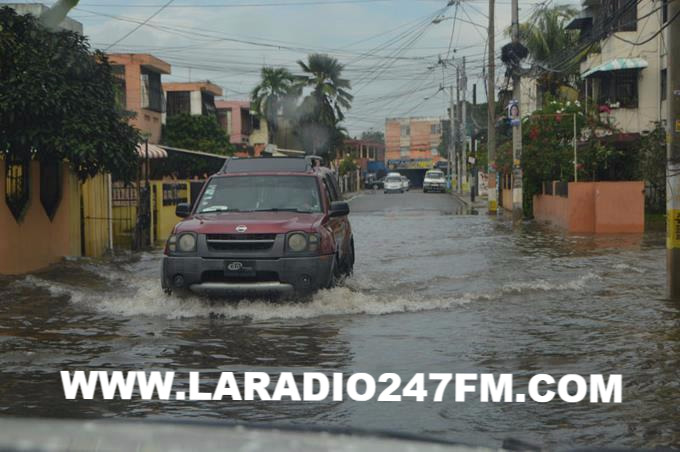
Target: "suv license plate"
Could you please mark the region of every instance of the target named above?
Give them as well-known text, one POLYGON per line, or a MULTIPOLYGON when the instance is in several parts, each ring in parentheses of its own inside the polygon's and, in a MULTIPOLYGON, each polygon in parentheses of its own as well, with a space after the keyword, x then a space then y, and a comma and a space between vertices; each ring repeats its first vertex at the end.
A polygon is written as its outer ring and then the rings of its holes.
POLYGON ((224 271, 227 276, 231 275, 246 276, 255 276, 255 270, 253 262, 230 260, 224 261, 224 271))

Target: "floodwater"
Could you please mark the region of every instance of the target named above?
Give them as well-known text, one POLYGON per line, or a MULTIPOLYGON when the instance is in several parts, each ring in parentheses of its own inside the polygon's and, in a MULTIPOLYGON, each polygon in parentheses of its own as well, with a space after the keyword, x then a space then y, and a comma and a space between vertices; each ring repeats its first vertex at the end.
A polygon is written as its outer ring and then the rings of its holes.
POLYGON ((680 306, 664 299, 665 253, 663 235, 586 237, 571 236, 528 222, 515 229, 507 220, 467 213, 448 195, 412 193, 401 195, 365 194, 352 202, 357 259, 355 274, 344 286, 320 293, 307 303, 273 303, 257 300, 224 305, 164 296, 158 283, 160 253, 122 256, 103 261, 73 260, 33 275, 0 279, 0 415, 71 418, 142 417, 156 419, 231 420, 357 427, 428 435, 471 444, 498 446, 508 437, 555 449, 590 446, 648 447, 680 444, 680 306), (513 373, 518 388, 533 374, 623 374, 623 403, 617 404, 564 403, 492 403, 443 401, 361 402, 279 402, 96 400, 64 401, 59 378, 59 370, 174 370, 185 384, 190 370, 202 371, 208 387, 219 371, 367 372, 374 376, 393 371, 407 381, 415 372, 513 373))

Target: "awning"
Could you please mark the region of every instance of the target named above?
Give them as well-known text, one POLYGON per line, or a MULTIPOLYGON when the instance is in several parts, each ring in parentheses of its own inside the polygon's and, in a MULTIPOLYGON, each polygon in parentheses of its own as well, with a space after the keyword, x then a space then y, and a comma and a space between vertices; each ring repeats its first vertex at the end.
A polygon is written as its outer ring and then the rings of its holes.
MULTIPOLYGON (((168 156, 167 151, 160 147, 156 145, 148 143, 148 158, 151 159, 167 158, 168 156)), ((139 143, 136 149, 138 155, 142 158, 146 158, 147 156, 146 148, 147 144, 145 143, 139 143)))
POLYGON ((585 78, 598 72, 604 72, 631 69, 640 69, 645 68, 649 65, 646 60, 642 58, 616 58, 595 67, 588 69, 580 75, 585 78))

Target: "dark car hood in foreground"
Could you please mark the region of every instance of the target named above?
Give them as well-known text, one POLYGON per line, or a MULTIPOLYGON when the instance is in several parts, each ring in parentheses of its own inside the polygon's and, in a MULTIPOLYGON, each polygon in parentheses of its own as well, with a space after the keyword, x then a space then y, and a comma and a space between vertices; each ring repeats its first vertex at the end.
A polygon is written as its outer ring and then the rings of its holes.
POLYGON ((177 224, 175 228, 175 233, 186 232, 194 232, 202 234, 237 233, 236 226, 246 226, 246 230, 239 233, 284 233, 297 230, 312 232, 320 225, 324 218, 324 213, 314 213, 310 214, 293 212, 233 212, 229 213, 199 214, 192 216, 177 224))

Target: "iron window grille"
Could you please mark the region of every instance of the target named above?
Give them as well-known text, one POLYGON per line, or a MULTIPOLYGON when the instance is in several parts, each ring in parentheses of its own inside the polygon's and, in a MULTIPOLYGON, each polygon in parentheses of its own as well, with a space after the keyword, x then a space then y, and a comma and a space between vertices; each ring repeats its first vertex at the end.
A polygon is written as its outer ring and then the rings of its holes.
POLYGON ((50 221, 52 221, 58 209, 62 196, 62 168, 60 162, 54 160, 49 161, 40 161, 40 201, 50 221))
POLYGON ((30 197, 29 188, 29 180, 30 162, 28 158, 23 160, 6 160, 5 187, 6 202, 17 223, 21 221, 28 205, 30 197))

